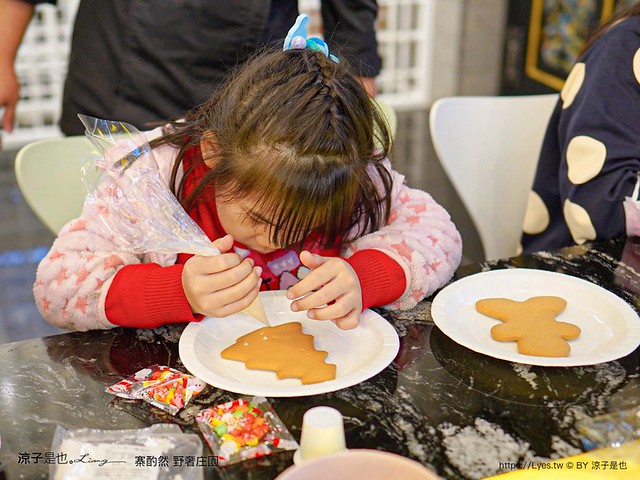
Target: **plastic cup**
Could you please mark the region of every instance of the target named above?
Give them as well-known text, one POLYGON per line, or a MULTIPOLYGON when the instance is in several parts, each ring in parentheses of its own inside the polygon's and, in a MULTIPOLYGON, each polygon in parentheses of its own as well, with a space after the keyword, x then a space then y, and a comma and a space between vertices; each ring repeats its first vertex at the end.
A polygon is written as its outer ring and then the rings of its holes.
POLYGON ((343 420, 342 414, 337 410, 331 407, 325 406, 310 408, 303 417, 300 447, 294 454, 294 463, 298 465, 315 458, 339 452, 345 451, 346 447, 343 420))

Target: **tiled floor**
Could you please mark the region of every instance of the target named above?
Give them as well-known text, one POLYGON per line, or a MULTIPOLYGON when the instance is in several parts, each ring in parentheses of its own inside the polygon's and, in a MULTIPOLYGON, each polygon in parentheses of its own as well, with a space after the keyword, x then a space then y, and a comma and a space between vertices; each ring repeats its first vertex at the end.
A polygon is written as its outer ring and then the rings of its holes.
MULTIPOLYGON (((0 343, 54 334, 60 332, 40 318, 34 303, 31 290, 38 261, 43 257, 54 239, 53 235, 41 224, 26 204, 16 183, 13 168, 15 151, 0 151, 0 343)), ((479 261, 483 258, 477 235, 463 207, 441 168, 433 150, 428 134, 428 111, 398 113, 398 130, 393 158, 396 169, 405 175, 410 186, 426 190, 449 211, 463 236, 465 256, 463 262, 479 261)))

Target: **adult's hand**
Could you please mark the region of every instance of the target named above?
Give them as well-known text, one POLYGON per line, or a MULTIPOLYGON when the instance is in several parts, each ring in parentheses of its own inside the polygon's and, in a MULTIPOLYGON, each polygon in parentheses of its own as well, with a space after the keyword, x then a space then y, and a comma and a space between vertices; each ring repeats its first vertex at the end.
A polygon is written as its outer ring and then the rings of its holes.
POLYGON ((15 111, 19 98, 19 83, 12 64, 2 68, 0 71, 0 107, 4 108, 1 125, 3 130, 10 132, 12 131, 15 120, 15 111))
POLYGON ((19 96, 19 83, 15 71, 14 64, 18 48, 34 11, 34 5, 21 0, 0 0, 0 108, 4 109, 0 125, 4 130, 12 131, 15 119, 15 111, 19 96))
POLYGON ((359 77, 362 84, 367 92, 371 97, 375 97, 377 94, 377 88, 375 83, 375 79, 370 77, 359 77))

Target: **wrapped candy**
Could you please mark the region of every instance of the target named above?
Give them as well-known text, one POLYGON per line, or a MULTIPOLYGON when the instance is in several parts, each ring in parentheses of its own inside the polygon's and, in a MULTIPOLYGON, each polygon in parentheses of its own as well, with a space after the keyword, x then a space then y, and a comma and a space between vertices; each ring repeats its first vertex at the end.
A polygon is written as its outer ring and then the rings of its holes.
POLYGON ((296 450, 299 446, 286 427, 275 413, 265 398, 261 397, 254 397, 250 399, 238 399, 203 410, 196 417, 197 423, 214 454, 218 456, 218 465, 223 466, 285 450, 296 450))
POLYGON ((184 374, 179 371, 166 366, 154 365, 137 372, 133 375, 107 388, 107 392, 126 399, 141 399, 153 405, 174 415, 180 410, 185 407, 192 397, 200 393, 205 387, 205 383, 197 377, 184 374))

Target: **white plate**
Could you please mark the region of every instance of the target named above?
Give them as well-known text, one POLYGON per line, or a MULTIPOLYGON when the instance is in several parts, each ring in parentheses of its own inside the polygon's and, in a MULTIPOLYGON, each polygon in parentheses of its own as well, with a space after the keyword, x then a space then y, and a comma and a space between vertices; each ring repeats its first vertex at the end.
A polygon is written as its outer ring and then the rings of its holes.
POLYGON ((528 269, 507 269, 483 272, 465 277, 447 286, 438 293, 432 303, 431 311, 434 322, 445 334, 458 343, 474 351, 497 358, 519 363, 544 366, 575 366, 590 365, 615 360, 633 352, 640 343, 640 317, 623 299, 590 282, 571 276, 547 271, 528 269), (550 295, 562 297, 567 301, 567 308, 558 316, 558 320, 573 323, 583 330, 578 338, 570 341, 571 351, 570 356, 558 358, 531 356, 518 353, 516 342, 499 342, 490 337, 490 328, 501 322, 475 311, 475 302, 484 298, 502 297, 524 302, 528 297, 550 295))
POLYGON ((315 348, 329 352, 326 361, 337 365, 336 379, 304 386, 299 379, 286 379, 278 380, 274 372, 247 369, 242 362, 222 359, 219 352, 235 342, 238 337, 265 326, 245 313, 240 313, 224 318, 206 318, 199 322, 191 322, 182 333, 179 344, 180 358, 189 372, 215 387, 241 394, 275 397, 292 397, 312 395, 330 392, 351 386, 368 379, 381 371, 392 362, 399 350, 399 338, 394 328, 381 316, 370 310, 363 312, 359 326, 352 330, 341 330, 333 322, 309 320, 304 312, 292 312, 289 307, 291 302, 285 297, 285 291, 268 291, 259 293, 272 326, 293 321, 302 322, 304 333, 313 335, 315 348))

